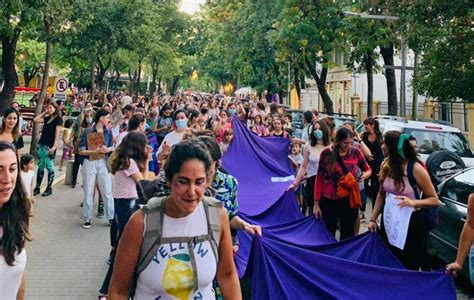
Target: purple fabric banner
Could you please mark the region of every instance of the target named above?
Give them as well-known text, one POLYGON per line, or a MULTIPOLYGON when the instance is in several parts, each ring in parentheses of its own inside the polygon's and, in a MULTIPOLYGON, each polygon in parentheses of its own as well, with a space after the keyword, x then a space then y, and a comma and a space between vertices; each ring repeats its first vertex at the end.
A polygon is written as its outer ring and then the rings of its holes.
POLYGON ((239 200, 241 218, 262 226, 263 238, 253 237, 239 231, 240 249, 235 260, 240 277, 246 274, 252 278, 252 299, 434 299, 456 299, 452 277, 444 272, 417 272, 406 270, 387 248, 376 234, 366 233, 338 243, 326 229, 323 223, 311 216, 304 218, 299 209, 294 193, 285 191, 293 180, 291 167, 287 157, 289 153, 289 141, 280 138, 266 137, 262 138, 252 133, 240 122, 233 120, 234 138, 223 160, 224 167, 239 181, 239 200))

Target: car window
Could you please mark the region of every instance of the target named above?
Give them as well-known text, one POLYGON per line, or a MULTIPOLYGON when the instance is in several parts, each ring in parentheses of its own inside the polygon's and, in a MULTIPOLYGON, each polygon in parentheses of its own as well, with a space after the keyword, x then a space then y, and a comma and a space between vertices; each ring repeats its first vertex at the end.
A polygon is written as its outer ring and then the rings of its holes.
POLYGON ((443 188, 441 195, 442 196, 449 198, 457 202, 467 205, 467 201, 470 194, 474 192, 474 169, 471 169, 454 177, 448 180, 443 188))
POLYGON ((415 137, 417 142, 417 151, 421 154, 426 154, 428 155, 435 151, 440 150, 448 150, 453 152, 462 157, 473 157, 473 155, 469 145, 461 133, 432 131, 415 129, 406 129, 407 133, 415 137))

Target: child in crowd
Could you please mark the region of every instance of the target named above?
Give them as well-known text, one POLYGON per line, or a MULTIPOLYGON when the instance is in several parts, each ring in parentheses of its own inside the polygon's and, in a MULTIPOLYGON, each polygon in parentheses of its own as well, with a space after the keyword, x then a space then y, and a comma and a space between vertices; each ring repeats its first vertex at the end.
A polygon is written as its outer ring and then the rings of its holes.
POLYGON ((71 128, 75 120, 71 119, 67 119, 64 124, 63 137, 62 136, 63 146, 63 152, 58 170, 61 171, 63 166, 64 161, 68 161, 71 159, 73 151, 73 143, 74 135, 71 128))
POLYGON ((255 123, 254 121, 253 131, 259 136, 266 136, 268 133, 267 127, 265 125, 263 120, 262 115, 257 114, 255 117, 255 123))
POLYGON ((230 128, 229 128, 225 130, 223 139, 220 143, 219 145, 222 153, 223 155, 226 151, 227 152, 229 146, 233 138, 233 130, 230 128))
POLYGON ((156 110, 150 109, 147 116, 146 120, 147 128, 150 128, 151 131, 155 126, 155 123, 157 119, 158 114, 156 110))
MULTIPOLYGON (((292 165, 295 177, 297 175, 302 164, 304 160, 304 158, 301 152, 301 148, 300 144, 296 142, 292 144, 291 149, 291 153, 288 157, 292 165)), ((303 201, 303 192, 302 184, 301 184, 297 187, 296 192, 296 194, 299 206, 302 207, 303 201)))
POLYGON ((32 204, 34 204, 33 192, 34 186, 34 181, 33 179, 35 175, 34 168, 35 163, 34 158, 34 156, 30 154, 25 154, 21 157, 20 162, 20 163, 22 183, 32 204))
POLYGON ((288 114, 287 113, 284 117, 285 124, 284 127, 285 130, 290 129, 291 131, 292 127, 292 122, 293 120, 292 115, 288 114))

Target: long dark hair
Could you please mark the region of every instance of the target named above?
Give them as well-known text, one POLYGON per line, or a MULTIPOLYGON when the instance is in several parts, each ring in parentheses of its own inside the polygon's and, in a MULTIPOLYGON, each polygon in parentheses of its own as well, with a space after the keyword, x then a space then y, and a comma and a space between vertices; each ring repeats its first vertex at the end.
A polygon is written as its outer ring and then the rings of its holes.
MULTIPOLYGON (((30 201, 24 188, 21 182, 21 178, 20 165, 17 157, 18 168, 18 172, 14 189, 8 202, 3 205, 0 209, 0 225, 3 229, 3 235, 0 241, 0 254, 4 257, 6 262, 9 266, 13 266, 15 262, 15 254, 21 252, 25 245, 25 241, 29 241, 31 240, 29 232, 29 222, 31 207, 30 201)), ((5 142, 0 142, 0 152, 11 150, 16 155, 16 149, 12 144, 5 142)))
POLYGON ((110 159, 111 171, 113 175, 120 170, 125 170, 129 168, 130 164, 130 159, 135 160, 140 171, 143 172, 146 167, 147 158, 148 156, 146 150, 147 138, 144 133, 136 131, 130 131, 126 136, 120 145, 116 149, 112 155, 110 159))
POLYGON ((61 118, 62 117, 62 113, 58 105, 53 101, 49 102, 48 105, 50 105, 54 107, 55 109, 55 113, 49 118, 53 119, 57 117, 61 118))
MULTIPOLYGON (((323 132, 323 136, 322 138, 323 144, 324 146, 328 146, 330 144, 329 129, 327 125, 323 120, 319 120, 317 123, 320 127, 319 129, 323 132)), ((312 147, 316 146, 317 142, 317 140, 314 136, 313 134, 315 130, 317 130, 313 124, 312 129, 312 130, 310 133, 310 143, 312 147)))
POLYGON ((0 129, 0 134, 2 134, 5 132, 6 126, 6 120, 8 116, 9 115, 13 113, 16 114, 17 118, 17 120, 16 124, 12 130, 13 141, 14 140, 16 141, 20 136, 20 131, 19 127, 20 119, 20 115, 18 111, 12 108, 10 108, 5 111, 3 120, 2 125, 0 129))
POLYGON ((330 155, 330 163, 335 163, 338 155, 341 155, 339 154, 340 146, 341 142, 347 139, 348 138, 352 138, 353 136, 353 132, 348 129, 344 127, 341 127, 336 131, 335 138, 332 148, 332 155, 330 155))
POLYGON ((398 153, 398 145, 401 134, 399 131, 387 131, 383 137, 383 141, 388 150, 388 155, 382 164, 380 175, 380 181, 383 182, 386 178, 390 178, 394 180, 395 186, 398 191, 403 191, 405 187, 403 179, 404 173, 405 160, 418 160, 416 150, 411 144, 408 139, 404 141, 402 148, 405 159, 398 153))
MULTIPOLYGON (((382 137, 383 137, 381 132, 380 129, 379 121, 376 119, 372 117, 367 117, 363 122, 364 125, 368 125, 366 124, 373 125, 374 127, 374 132, 376 135, 376 139, 378 142, 382 142, 382 137)), ((363 137, 367 136, 368 134, 369 133, 365 132, 363 133, 363 137)))

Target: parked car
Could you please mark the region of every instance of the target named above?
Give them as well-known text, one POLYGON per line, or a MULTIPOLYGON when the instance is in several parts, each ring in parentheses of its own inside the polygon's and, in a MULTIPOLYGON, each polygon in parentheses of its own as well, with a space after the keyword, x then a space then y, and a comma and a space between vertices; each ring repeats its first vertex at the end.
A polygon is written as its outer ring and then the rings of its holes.
MULTIPOLYGON (((470 146, 466 139, 460 130, 443 122, 434 122, 412 121, 397 117, 387 116, 376 116, 380 124, 380 130, 384 133, 391 130, 395 130, 409 134, 416 138, 417 144, 417 150, 423 160, 426 161, 427 157, 432 153, 439 150, 448 150, 453 152, 460 156, 467 166, 474 166, 474 156, 470 146)), ((362 123, 357 129, 360 134, 365 130, 362 123)))
POLYGON ((285 111, 292 116, 292 123, 293 137, 299 138, 300 139, 302 135, 302 131, 304 127, 303 120, 303 110, 292 110, 290 109, 285 111))
POLYGON ((327 118, 332 118, 334 121, 336 130, 343 126, 344 123, 350 121, 348 122, 352 122, 354 124, 354 128, 358 128, 361 124, 362 123, 353 117, 354 116, 348 115, 330 115, 332 116, 324 115, 320 115, 321 120, 322 119, 327 118))
MULTIPOLYGON (((467 216, 467 202, 469 194, 474 193, 474 167, 470 167, 448 178, 438 185, 437 189, 439 198, 442 203, 438 211, 438 223, 434 229, 430 231, 428 242, 428 247, 430 254, 434 255, 446 263, 455 261, 458 248, 458 241, 467 216)), ((467 259, 460 274, 469 277, 469 269, 467 259)))

